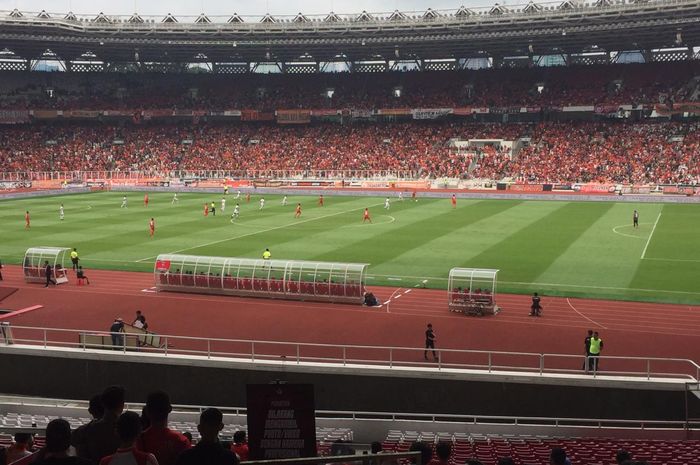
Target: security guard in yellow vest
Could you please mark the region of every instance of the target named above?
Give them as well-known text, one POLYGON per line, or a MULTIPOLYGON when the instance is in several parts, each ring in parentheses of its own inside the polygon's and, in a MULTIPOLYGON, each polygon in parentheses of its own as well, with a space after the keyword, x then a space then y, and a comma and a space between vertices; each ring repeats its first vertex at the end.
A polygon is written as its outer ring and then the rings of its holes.
POLYGON ((71 261, 72 263, 72 267, 73 271, 77 271, 78 267, 79 259, 78 255, 77 250, 75 247, 70 254, 71 261))
POLYGON ((263 259, 266 260, 270 260, 271 258, 271 253, 269 250, 269 248, 266 248, 262 256, 263 259))
POLYGON ((589 369, 596 371, 599 369, 599 358, 603 348, 603 341, 599 336, 598 332, 594 332, 591 338, 590 343, 590 348, 589 350, 590 354, 589 365, 589 369))

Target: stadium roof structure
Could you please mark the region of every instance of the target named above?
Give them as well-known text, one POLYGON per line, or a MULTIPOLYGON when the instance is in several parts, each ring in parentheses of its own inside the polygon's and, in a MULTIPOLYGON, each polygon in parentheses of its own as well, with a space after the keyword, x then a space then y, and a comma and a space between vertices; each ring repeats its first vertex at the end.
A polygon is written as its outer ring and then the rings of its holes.
POLYGON ((692 47, 700 44, 700 0, 559 0, 553 3, 497 4, 481 8, 464 8, 427 11, 342 14, 332 13, 317 15, 301 13, 288 16, 242 16, 235 13, 225 16, 201 15, 188 17, 177 17, 169 13, 157 17, 134 14, 118 16, 46 12, 0 11, 0 47, 25 60, 40 59, 48 49, 58 59, 69 61, 79 59, 89 51, 102 61, 113 63, 144 62, 191 63, 201 62, 228 63, 279 62, 319 62, 378 60, 429 60, 557 54, 577 54, 593 50, 606 51, 650 50, 682 46, 692 52, 692 47))

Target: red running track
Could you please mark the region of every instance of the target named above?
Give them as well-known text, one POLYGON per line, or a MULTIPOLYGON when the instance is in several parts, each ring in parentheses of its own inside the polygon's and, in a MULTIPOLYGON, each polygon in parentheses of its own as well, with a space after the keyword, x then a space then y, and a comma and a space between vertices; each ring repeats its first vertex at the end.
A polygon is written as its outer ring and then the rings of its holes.
MULTIPOLYGON (((0 309, 17 310, 39 305, 44 307, 20 315, 5 317, 12 325, 106 331, 115 317, 120 316, 130 323, 137 309, 143 310, 152 331, 162 334, 198 337, 333 344, 409 347, 422 347, 427 322, 434 324, 439 348, 566 354, 582 354, 586 329, 598 330, 605 344, 603 355, 680 358, 700 362, 700 308, 680 305, 543 297, 543 317, 528 317, 530 296, 505 294, 496 297, 503 311, 494 317, 470 317, 448 312, 446 291, 412 288, 370 287, 381 302, 390 302, 378 309, 350 305, 172 293, 152 292, 153 276, 147 273, 90 270, 91 285, 77 286, 75 282, 46 289, 41 285, 24 283, 19 266, 6 266, 3 271, 5 279, 0 286, 19 288, 16 292, 0 302, 0 309)), ((641 363, 636 369, 643 370, 641 363)))

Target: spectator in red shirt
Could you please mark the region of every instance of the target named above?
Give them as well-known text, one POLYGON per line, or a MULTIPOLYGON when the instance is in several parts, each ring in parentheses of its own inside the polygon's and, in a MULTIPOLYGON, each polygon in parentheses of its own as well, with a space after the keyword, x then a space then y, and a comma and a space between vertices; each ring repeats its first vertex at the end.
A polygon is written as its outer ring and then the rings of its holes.
POLYGON ((179 433, 168 428, 168 416, 172 409, 168 394, 162 391, 157 391, 150 394, 147 399, 146 406, 147 415, 152 425, 142 433, 136 443, 136 448, 141 451, 154 454, 160 465, 174 465, 178 457, 182 452, 190 447, 189 442, 186 437, 179 433))
POLYGON ((249 447, 247 441, 247 435, 246 431, 241 430, 235 432, 233 438, 233 442, 231 446, 231 451, 235 453, 239 457, 240 461, 247 461, 249 457, 249 447))
POLYGON ((100 465, 158 465, 158 461, 153 454, 140 451, 134 448, 134 443, 141 431, 140 416, 134 412, 124 412, 119 418, 116 425, 117 433, 121 440, 120 446, 115 453, 104 458, 100 461, 100 465))

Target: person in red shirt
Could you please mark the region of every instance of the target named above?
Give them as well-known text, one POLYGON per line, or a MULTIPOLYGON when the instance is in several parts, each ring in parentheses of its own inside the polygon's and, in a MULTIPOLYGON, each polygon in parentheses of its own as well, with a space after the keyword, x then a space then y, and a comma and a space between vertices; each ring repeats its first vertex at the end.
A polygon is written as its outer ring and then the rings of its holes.
POLYGON ((205 203, 204 206, 204 213, 203 213, 205 217, 208 216, 209 212, 209 207, 207 203, 205 203))
POLYGON ((246 195, 246 202, 249 203, 250 201, 250 195, 249 191, 246 195))
POLYGON ((368 208, 365 208, 363 216, 363 223, 366 221, 370 221, 368 222, 372 223, 372 220, 371 220, 368 208))
POLYGON ((144 196, 144 206, 147 207, 148 207, 149 199, 147 192, 144 196))
POLYGON ((150 427, 143 432, 136 441, 135 448, 141 451, 153 454, 160 465, 174 465, 179 454, 191 447, 186 437, 179 433, 168 428, 168 416, 172 409, 168 394, 162 391, 157 391, 148 395, 146 405, 146 409, 147 415, 151 423, 150 427))
POLYGON ((149 222, 149 225, 150 237, 153 237, 154 235, 155 229, 155 225, 154 218, 151 218, 149 222))
POLYGON ((302 204, 298 203, 295 210, 295 214, 294 216, 295 218, 299 218, 300 217, 302 213, 301 205, 302 204))
POLYGON ((456 196, 457 195, 453 194, 451 200, 452 205, 453 209, 456 208, 457 201, 456 196))
POLYGON ((323 207, 324 205, 324 199, 322 193, 319 197, 319 202, 318 200, 319 206, 323 207))
POLYGON ((247 441, 247 435, 246 431, 235 431, 233 438, 233 442, 231 446, 231 451, 235 453, 239 457, 240 461, 248 461, 249 457, 249 447, 247 441))
POLYGON ((134 443, 141 432, 141 424, 139 415, 135 412, 128 411, 121 414, 116 423, 116 430, 120 440, 120 445, 114 454, 108 455, 100 460, 100 465, 124 464, 143 465, 160 465, 154 454, 141 451, 134 448, 134 443))
POLYGON ((30 216, 29 211, 26 211, 25 216, 25 229, 30 229, 30 216))
POLYGON ((417 194, 415 190, 413 190, 412 193, 412 199, 417 202, 417 194))

